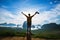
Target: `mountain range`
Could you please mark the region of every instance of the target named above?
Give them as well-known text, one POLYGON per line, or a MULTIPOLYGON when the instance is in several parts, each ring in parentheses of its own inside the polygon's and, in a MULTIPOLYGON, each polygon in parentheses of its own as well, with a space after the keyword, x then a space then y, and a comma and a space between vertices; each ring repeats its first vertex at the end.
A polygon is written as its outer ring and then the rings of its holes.
POLYGON ((18 25, 11 23, 8 23, 10 24, 5 23, 0 23, 0 26, 5 27, 14 27, 18 25))
MULTIPOLYGON (((41 30, 47 30, 45 31, 50 30, 50 31, 53 30, 60 30, 60 24, 52 23, 48 23, 50 24, 45 24, 41 26, 39 25, 37 25, 37 26, 38 30, 40 29, 41 30), (42 27, 40 28, 38 28, 38 27, 42 27)), ((12 23, 6 24, 8 23, 0 23, 0 27, 15 27, 13 26, 18 27, 22 25, 17 25, 12 23)), ((25 21, 22 26, 24 28, 22 29, 27 29, 27 22, 25 21)), ((34 25, 30 26, 33 28, 37 27, 34 25)))

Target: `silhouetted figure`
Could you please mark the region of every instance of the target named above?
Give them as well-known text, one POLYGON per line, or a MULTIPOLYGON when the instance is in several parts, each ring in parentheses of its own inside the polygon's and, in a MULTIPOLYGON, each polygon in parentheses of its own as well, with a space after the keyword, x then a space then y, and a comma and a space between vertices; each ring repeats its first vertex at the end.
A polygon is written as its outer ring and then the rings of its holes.
POLYGON ((28 16, 22 12, 21 13, 27 17, 27 40, 31 40, 31 28, 32 16, 33 18, 36 14, 40 14, 37 12, 35 12, 35 14, 31 16, 29 13, 28 16))

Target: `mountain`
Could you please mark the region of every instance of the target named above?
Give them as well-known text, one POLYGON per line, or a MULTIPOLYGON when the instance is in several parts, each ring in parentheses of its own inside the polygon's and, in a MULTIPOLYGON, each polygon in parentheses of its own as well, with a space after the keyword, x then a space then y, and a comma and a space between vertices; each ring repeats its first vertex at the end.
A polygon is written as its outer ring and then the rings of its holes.
MULTIPOLYGON (((23 25, 23 29, 27 29, 27 21, 24 21, 23 25)), ((35 28, 35 25, 32 25, 31 28, 35 28)))
POLYGON ((35 28, 35 25, 30 26, 33 28, 35 28))
POLYGON ((23 29, 27 29, 27 21, 24 21, 23 25, 23 29))
POLYGON ((49 23, 51 24, 46 24, 42 25, 41 29, 44 30, 49 31, 60 30, 60 23, 59 25, 55 23, 49 23))
POLYGON ((0 26, 5 27, 15 27, 16 25, 17 24, 9 23, 10 24, 4 23, 0 23, 0 26))

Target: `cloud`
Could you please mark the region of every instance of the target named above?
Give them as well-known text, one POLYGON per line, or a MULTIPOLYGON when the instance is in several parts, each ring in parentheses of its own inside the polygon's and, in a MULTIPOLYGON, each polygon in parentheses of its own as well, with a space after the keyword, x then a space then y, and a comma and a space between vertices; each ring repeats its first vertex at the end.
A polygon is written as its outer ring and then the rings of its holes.
POLYGON ((5 22, 10 23, 21 24, 22 24, 22 23, 23 20, 21 20, 25 18, 21 16, 23 15, 19 14, 15 15, 11 12, 3 8, 0 8, 0 23, 5 22))
MULTIPOLYGON (((51 11, 46 11, 42 13, 46 14, 44 13, 47 12, 48 16, 46 15, 48 20, 46 21, 50 21, 48 23, 54 22, 54 23, 59 23, 60 24, 59 22, 57 22, 57 20, 60 20, 60 19, 59 19, 60 17, 60 4, 57 4, 54 9, 49 10, 51 11), (58 19, 57 17, 58 17, 59 17, 58 19)), ((44 16, 44 18, 45 18, 45 17, 44 16)))
MULTIPOLYGON (((20 13, 22 12, 22 11, 26 14, 30 13, 32 15, 37 11, 39 11, 40 14, 39 15, 35 15, 32 19, 32 24, 37 25, 38 24, 42 24, 40 25, 53 22, 58 23, 60 23, 59 21, 60 19, 59 20, 60 16, 60 4, 58 4, 54 7, 56 8, 53 8, 48 11, 44 10, 46 11, 40 12, 39 9, 40 11, 40 7, 35 6, 37 7, 32 6, 32 7, 23 8, 16 13, 16 15, 15 15, 10 11, 8 11, 8 10, 4 8, 0 8, 0 23, 3 22, 12 23, 19 24, 23 24, 24 21, 26 21, 26 17, 20 13), (57 19, 57 17, 58 17, 58 18, 57 19)), ((42 6, 42 8, 43 8, 43 7, 42 6)))
POLYGON ((46 11, 40 12, 40 15, 36 15, 33 19, 33 24, 36 24, 34 25, 39 24, 44 24, 53 22, 56 23, 60 23, 56 20, 60 20, 59 17, 60 19, 60 4, 58 4, 54 7, 56 8, 53 8, 48 11, 46 11), (58 18, 57 19, 57 17, 58 17, 58 18))
MULTIPOLYGON (((42 6, 41 8, 36 6, 37 7, 31 6, 33 7, 21 8, 21 10, 18 10, 15 16, 11 11, 9 11, 5 8, 7 7, 3 8, 0 8, 0 23, 4 23, 5 22, 10 23, 19 24, 23 25, 23 22, 26 21, 26 17, 20 13, 22 12, 22 11, 26 14, 30 13, 32 15, 37 11, 39 11, 40 14, 35 15, 32 19, 32 24, 35 25, 39 24, 42 25, 48 23, 54 22, 55 23, 60 24, 60 4, 58 4, 54 7, 56 8, 53 8, 48 11, 45 10, 45 11, 40 12, 39 10, 43 8, 42 6)), ((31 29, 33 30, 37 30, 39 28, 36 27, 34 28, 31 29)), ((3 5, 3 7, 4 7, 4 6, 3 5)))

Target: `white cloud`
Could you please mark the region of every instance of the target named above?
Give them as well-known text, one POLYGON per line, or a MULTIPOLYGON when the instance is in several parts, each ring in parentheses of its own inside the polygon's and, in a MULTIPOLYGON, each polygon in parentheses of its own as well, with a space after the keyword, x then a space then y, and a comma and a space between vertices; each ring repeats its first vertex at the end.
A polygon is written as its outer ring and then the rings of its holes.
POLYGON ((21 24, 22 24, 22 22, 24 19, 24 17, 21 17, 23 16, 19 14, 15 15, 9 11, 3 8, 0 8, 0 23, 5 22, 10 23, 21 24))
MULTIPOLYGON (((60 14, 60 4, 57 4, 54 9, 52 9, 48 12, 49 11, 44 11, 48 13, 46 14, 50 14, 48 16, 46 15, 48 20, 46 20, 50 22, 49 23, 53 22, 56 23, 60 23, 58 22, 57 21, 57 16, 59 16, 60 14), (51 19, 52 19, 52 20, 51 21, 51 19)), ((44 12, 44 14, 45 14, 45 13, 44 12)), ((60 20, 60 19, 59 18, 59 20, 60 20)))
MULTIPOLYGON (((59 5, 55 5, 57 6, 49 11, 45 11, 40 13, 40 15, 36 15, 33 19, 33 23, 36 24, 46 24, 48 22, 44 22, 45 20, 49 22, 48 23, 54 22, 55 23, 60 23, 58 22, 57 22, 57 18, 56 18, 59 14, 60 16, 60 4, 57 4, 59 5), (52 19, 52 20, 51 21, 51 19, 52 19)), ((59 20, 60 20, 60 19, 59 18, 59 20)))
MULTIPOLYGON (((37 7, 39 8, 35 7, 26 7, 28 8, 24 8, 18 11, 16 15, 15 15, 11 12, 3 8, 0 8, 0 23, 3 22, 13 23, 18 24, 23 24, 23 23, 26 19, 26 17, 20 13, 22 12, 22 11, 26 14, 30 13, 32 15, 41 8, 37 7)), ((43 22, 45 21, 49 21, 48 22, 49 23, 53 22, 60 23, 60 22, 57 21, 60 20, 60 19, 55 18, 59 15, 60 15, 60 4, 58 4, 54 7, 56 8, 53 8, 49 11, 45 11, 41 12, 39 11, 40 14, 39 15, 35 15, 32 19, 32 24, 36 24, 34 25, 41 24, 46 24, 47 22, 43 22), (51 19, 52 19, 52 20, 51 21, 51 19)), ((37 29, 36 27, 35 29, 37 29)), ((42 8, 43 8, 43 7, 42 6, 42 8)))

